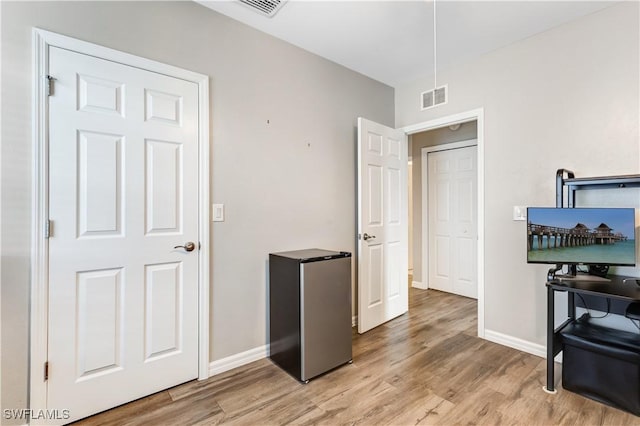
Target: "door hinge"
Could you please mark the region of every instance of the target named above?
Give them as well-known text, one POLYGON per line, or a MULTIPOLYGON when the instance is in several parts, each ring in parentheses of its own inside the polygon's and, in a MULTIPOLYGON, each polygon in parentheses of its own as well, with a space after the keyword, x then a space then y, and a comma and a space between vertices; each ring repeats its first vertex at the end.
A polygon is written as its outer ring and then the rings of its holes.
POLYGON ((49 75, 47 75, 46 77, 47 83, 46 81, 47 87, 46 85, 47 92, 47 96, 52 96, 54 92, 53 81, 56 79, 49 75))
POLYGON ((51 238, 53 233, 53 221, 51 220, 47 220, 45 224, 45 238, 51 238))
POLYGON ((49 376, 49 363, 48 361, 44 363, 44 381, 47 381, 49 376))

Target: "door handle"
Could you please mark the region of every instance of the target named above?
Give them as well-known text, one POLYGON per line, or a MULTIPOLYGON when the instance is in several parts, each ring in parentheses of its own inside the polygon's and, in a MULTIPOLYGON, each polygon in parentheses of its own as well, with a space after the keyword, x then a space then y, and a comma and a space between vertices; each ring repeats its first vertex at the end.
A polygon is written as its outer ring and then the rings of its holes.
POLYGON ((188 242, 183 245, 178 245, 174 247, 174 249, 181 248, 183 248, 185 251, 190 252, 194 250, 195 248, 195 243, 193 242, 188 242))
POLYGON ((366 242, 367 241, 370 239, 374 239, 376 238, 375 235, 370 235, 366 233, 364 233, 363 238, 366 242))

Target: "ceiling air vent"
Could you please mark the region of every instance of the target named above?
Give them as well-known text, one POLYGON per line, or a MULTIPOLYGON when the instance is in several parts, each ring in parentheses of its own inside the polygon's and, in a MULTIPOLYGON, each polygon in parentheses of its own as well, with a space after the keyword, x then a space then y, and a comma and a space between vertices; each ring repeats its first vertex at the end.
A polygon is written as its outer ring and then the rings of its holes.
POLYGON ((447 94, 448 86, 444 85, 435 89, 421 93, 421 109, 423 110, 437 106, 447 103, 447 94))
POLYGON ((284 4, 287 0, 238 0, 242 3, 246 5, 255 11, 259 13, 268 17, 273 17, 280 9, 284 4))

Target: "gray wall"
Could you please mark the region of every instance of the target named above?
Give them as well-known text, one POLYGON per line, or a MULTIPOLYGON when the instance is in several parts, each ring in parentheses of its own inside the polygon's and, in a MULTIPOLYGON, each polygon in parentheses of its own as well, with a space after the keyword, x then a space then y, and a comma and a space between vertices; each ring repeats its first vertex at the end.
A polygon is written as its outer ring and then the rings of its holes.
POLYGON ((211 360, 215 360, 266 345, 266 264, 269 252, 315 247, 355 251, 355 120, 359 116, 394 126, 394 89, 215 13, 193 2, 2 2, 2 11, 2 288, 2 408, 26 407, 27 381, 31 190, 31 27, 38 27, 209 75, 211 94, 211 150, 212 154, 211 201, 225 204, 225 222, 212 224, 211 339, 211 360))
POLYGON ((568 168, 580 176, 614 175, 640 173, 639 94, 639 2, 622 2, 604 10, 487 54, 463 66, 438 72, 438 81, 449 86, 448 104, 422 112, 415 105, 420 93, 431 88, 432 75, 396 88, 396 126, 400 127, 479 108, 484 108, 485 189, 485 245, 485 327, 496 336, 519 339, 534 348, 543 348, 545 343, 546 294, 544 284, 547 266, 526 264, 525 222, 513 222, 511 209, 514 205, 555 206, 555 173, 557 168, 568 168))
POLYGON ((412 180, 413 208, 412 240, 413 260, 413 281, 420 282, 424 287, 428 278, 423 276, 422 259, 422 219, 423 215, 422 208, 422 156, 421 152, 422 148, 469 140, 477 138, 477 121, 472 122, 462 123, 458 129, 454 131, 446 127, 436 129, 411 135, 411 155, 413 159, 412 180))

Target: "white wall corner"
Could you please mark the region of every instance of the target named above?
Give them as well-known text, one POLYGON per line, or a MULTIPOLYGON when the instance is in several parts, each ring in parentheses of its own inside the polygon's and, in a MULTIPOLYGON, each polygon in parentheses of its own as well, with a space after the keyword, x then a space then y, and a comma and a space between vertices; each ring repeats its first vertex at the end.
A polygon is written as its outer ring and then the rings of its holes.
POLYGON ((491 330, 485 329, 484 338, 489 341, 513 348, 539 357, 546 358, 546 346, 534 343, 518 338, 491 330))
POLYGON ((416 281, 412 281, 412 287, 415 288, 422 289, 424 290, 428 289, 428 285, 421 283, 423 282, 416 281))
POLYGON ((238 353, 222 359, 213 361, 209 365, 209 377, 225 372, 261 359, 268 357, 269 351, 269 345, 264 345, 244 352, 238 353))

